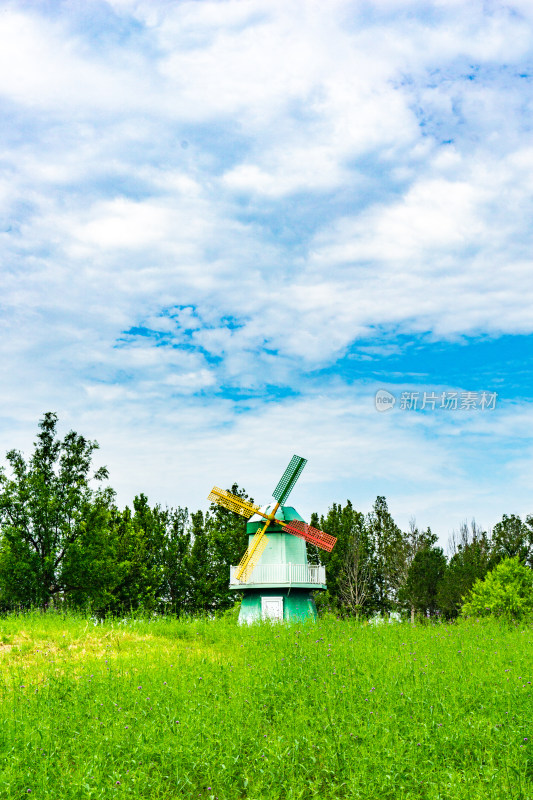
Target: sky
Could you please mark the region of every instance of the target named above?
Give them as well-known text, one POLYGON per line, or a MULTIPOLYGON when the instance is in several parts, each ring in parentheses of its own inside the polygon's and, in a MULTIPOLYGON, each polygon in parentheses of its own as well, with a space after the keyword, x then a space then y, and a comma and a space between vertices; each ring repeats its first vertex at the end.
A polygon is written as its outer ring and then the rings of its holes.
POLYGON ((365 514, 383 494, 397 523, 406 530, 410 519, 438 533, 442 546, 465 519, 489 529, 505 514, 533 515, 533 135, 533 4, 528 0, 284 0, 107 0, 0 2, 0 458, 13 447, 30 455, 41 416, 56 411, 61 435, 72 429, 100 443, 96 464, 107 464, 120 507, 143 491, 153 504, 207 509, 209 489, 240 484, 257 502, 265 503, 294 452, 309 461, 290 499, 304 518, 347 500, 365 514))

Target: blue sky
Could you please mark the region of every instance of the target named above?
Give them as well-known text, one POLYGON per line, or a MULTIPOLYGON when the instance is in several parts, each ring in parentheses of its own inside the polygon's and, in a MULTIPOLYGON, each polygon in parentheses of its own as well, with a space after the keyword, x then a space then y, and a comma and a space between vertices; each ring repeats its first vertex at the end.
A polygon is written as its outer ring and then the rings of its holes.
POLYGON ((72 428, 98 441, 122 506, 143 490, 154 503, 206 508, 209 488, 238 482, 263 503, 294 452, 310 461, 291 499, 304 516, 350 498, 365 513, 378 495, 385 495, 398 523, 406 527, 411 517, 438 532, 443 545, 463 520, 473 518, 488 529, 505 513, 533 514, 533 267, 532 261, 533 161, 533 7, 528 0, 506 2, 377 0, 370 2, 124 0, 38 3, 17 1, 0 5, 0 236, 2 245, 0 446, 30 451, 38 420, 48 409, 58 412, 62 432, 72 428), (495 408, 401 408, 401 392, 463 397, 464 393, 497 393, 495 408), (381 388, 398 398, 394 408, 378 413, 374 397, 381 388))

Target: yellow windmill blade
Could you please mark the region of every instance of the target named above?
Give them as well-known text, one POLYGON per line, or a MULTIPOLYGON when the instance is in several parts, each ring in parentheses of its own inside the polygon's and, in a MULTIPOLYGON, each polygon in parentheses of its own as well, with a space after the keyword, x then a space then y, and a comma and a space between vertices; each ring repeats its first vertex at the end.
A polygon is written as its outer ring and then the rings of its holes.
POLYGON ((266 535, 263 535, 250 558, 246 567, 245 567, 239 580, 242 582, 247 583, 251 577, 252 573, 260 559, 263 552, 267 545, 268 539, 266 535))
POLYGON ((227 491, 221 489, 214 486, 208 497, 209 500, 248 519, 254 514, 258 513, 262 516, 267 516, 261 512, 260 507, 241 498, 227 491))
POLYGON ((248 546, 239 564, 235 573, 235 578, 238 580, 248 581, 266 546, 268 540, 264 533, 270 524, 270 520, 268 520, 261 530, 258 530, 248 546))

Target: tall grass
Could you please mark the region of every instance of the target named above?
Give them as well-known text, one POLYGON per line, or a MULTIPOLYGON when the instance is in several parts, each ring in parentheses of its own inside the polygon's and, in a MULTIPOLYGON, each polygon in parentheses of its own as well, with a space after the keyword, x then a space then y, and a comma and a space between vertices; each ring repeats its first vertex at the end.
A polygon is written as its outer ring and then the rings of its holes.
POLYGON ((9 800, 30 796, 42 800, 83 800, 90 798, 202 798, 206 800, 342 798, 407 798, 487 800, 533 798, 532 703, 533 648, 531 627, 504 627, 492 621, 410 627, 406 624, 375 627, 356 622, 324 619, 315 624, 237 627, 233 619, 180 621, 170 618, 114 620, 99 624, 82 617, 37 613, 0 619, 0 797, 9 800))

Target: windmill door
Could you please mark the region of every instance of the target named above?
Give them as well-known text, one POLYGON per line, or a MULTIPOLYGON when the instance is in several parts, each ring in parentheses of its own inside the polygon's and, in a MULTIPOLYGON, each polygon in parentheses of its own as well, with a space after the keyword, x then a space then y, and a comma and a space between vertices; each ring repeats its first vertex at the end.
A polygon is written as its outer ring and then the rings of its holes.
POLYGON ((273 621, 279 620, 283 620, 283 596, 278 597, 268 596, 261 598, 262 616, 263 619, 269 619, 273 621))

